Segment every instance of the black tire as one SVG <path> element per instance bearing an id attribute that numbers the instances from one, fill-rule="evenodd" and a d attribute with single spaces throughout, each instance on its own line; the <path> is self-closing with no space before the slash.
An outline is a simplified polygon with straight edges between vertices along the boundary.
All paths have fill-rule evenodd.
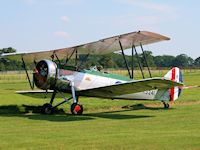
<path id="1" fill-rule="evenodd" d="M 83 106 L 79 104 L 75 103 L 74 102 L 71 106 L 71 113 L 74 115 L 82 115 L 83 111 Z"/>
<path id="2" fill-rule="evenodd" d="M 168 103 L 164 103 L 164 108 L 167 109 L 168 109 L 170 105 Z"/>
<path id="3" fill-rule="evenodd" d="M 53 112 L 52 105 L 50 103 L 46 103 L 42 106 L 41 113 L 44 114 L 52 114 Z"/>

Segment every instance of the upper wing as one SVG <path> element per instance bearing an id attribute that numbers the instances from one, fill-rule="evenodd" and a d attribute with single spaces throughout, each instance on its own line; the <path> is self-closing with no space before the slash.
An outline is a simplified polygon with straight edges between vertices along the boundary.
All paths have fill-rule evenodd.
<path id="1" fill-rule="evenodd" d="M 169 89 L 176 86 L 180 86 L 184 85 L 182 83 L 174 82 L 174 81 L 163 78 L 153 78 L 149 79 L 146 79 L 134 81 L 131 81 L 127 83 L 118 84 L 110 86 L 103 87 L 86 90 L 79 91 L 78 95 L 89 96 L 107 98 L 112 98 L 112 97 L 121 95 L 128 94 L 136 93 L 150 90 L 161 89 Z"/>
<path id="2" fill-rule="evenodd" d="M 114 52 L 120 50 L 120 48 L 119 41 L 120 41 L 123 47 L 123 49 L 127 49 L 132 47 L 133 45 L 135 46 L 139 46 L 140 44 L 144 45 L 153 43 L 165 40 L 169 40 L 170 38 L 161 35 L 156 33 L 145 31 L 140 31 L 138 32 L 133 32 L 116 36 L 111 37 L 109 38 L 101 39 L 101 40 L 85 44 L 67 48 L 38 52 L 28 53 L 24 53 L 12 55 L 6 55 L 4 56 L 12 60 L 21 60 L 21 59 L 23 55 L 23 59 L 27 62 L 33 62 L 33 60 L 50 59 L 52 55 L 56 55 L 59 59 L 65 59 L 69 57 L 74 54 L 76 50 L 78 54 L 91 54 L 100 55 Z"/>

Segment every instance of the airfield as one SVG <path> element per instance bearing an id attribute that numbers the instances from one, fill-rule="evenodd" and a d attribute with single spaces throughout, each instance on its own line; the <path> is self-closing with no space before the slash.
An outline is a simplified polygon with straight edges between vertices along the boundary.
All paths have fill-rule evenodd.
<path id="1" fill-rule="evenodd" d="M 49 101 L 49 98 L 33 98 L 15 94 L 15 91 L 20 90 L 28 90 L 29 86 L 26 80 L 25 74 L 7 73 L 0 73 L 0 149 L 18 149 L 22 150 L 29 149 L 50 149 L 87 149 L 94 149 L 98 150 L 105 149 L 149 149 L 157 150 L 166 149 L 196 150 L 200 149 L 200 88 L 185 89 L 177 101 L 170 103 L 170 109 L 164 109 L 161 102 L 151 101 L 110 100 L 84 97 L 79 100 L 84 106 L 84 114 L 81 116 L 74 116 L 70 114 L 70 106 L 66 104 L 59 107 L 54 115 L 43 115 L 39 113 L 40 109 L 40 106 Z M 200 70 L 183 70 L 183 79 L 185 85 L 200 85 Z M 153 76 L 163 76 L 167 71 L 153 71 Z M 135 73 L 138 77 L 139 79 L 139 73 Z M 57 102 L 61 100 L 58 97 Z"/>

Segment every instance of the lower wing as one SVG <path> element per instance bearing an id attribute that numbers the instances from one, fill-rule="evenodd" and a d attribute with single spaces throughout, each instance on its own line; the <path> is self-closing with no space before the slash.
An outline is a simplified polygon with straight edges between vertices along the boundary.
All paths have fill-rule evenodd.
<path id="1" fill-rule="evenodd" d="M 53 92 L 53 90 L 47 90 L 49 91 L 43 90 L 31 90 L 27 91 L 16 91 L 17 94 L 19 94 L 32 97 L 39 98 L 44 98 L 51 97 L 51 96 Z"/>
<path id="2" fill-rule="evenodd" d="M 147 79 L 132 81 L 125 83 L 116 84 L 116 85 L 107 86 L 96 88 L 85 90 L 77 91 L 76 95 L 77 94 L 80 96 L 98 97 L 105 98 L 111 98 L 122 95 L 127 94 L 131 94 L 145 91 L 158 89 L 160 90 L 164 90 L 169 89 L 173 87 L 179 86 L 183 86 L 183 84 L 181 83 L 170 80 L 163 78 L 149 78 L 151 79 Z M 50 97 L 52 95 L 53 91 L 51 90 L 46 91 L 44 90 L 33 90 L 31 91 L 17 91 L 16 93 L 28 96 L 42 98 Z"/>
<path id="3" fill-rule="evenodd" d="M 145 91 L 159 89 L 157 90 L 162 90 L 169 89 L 173 87 L 179 86 L 183 86 L 183 84 L 178 82 L 173 81 L 165 78 L 148 78 L 150 79 L 146 79 L 140 80 L 132 81 L 125 83 L 118 84 L 109 86 L 102 87 L 91 89 L 86 90 L 78 91 L 78 95 L 95 97 L 110 98 L 126 94 L 131 94 Z"/>

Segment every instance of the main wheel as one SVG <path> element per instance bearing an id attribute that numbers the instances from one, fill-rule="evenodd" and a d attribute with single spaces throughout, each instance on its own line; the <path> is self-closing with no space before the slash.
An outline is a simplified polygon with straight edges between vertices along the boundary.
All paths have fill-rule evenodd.
<path id="1" fill-rule="evenodd" d="M 168 103 L 164 103 L 164 108 L 167 109 L 169 108 L 169 104 Z"/>
<path id="2" fill-rule="evenodd" d="M 71 113 L 74 115 L 82 115 L 83 111 L 83 106 L 79 104 L 75 103 L 74 102 L 71 106 Z"/>
<path id="3" fill-rule="evenodd" d="M 46 114 L 52 114 L 53 112 L 52 105 L 50 103 L 46 103 L 42 106 L 41 113 Z"/>

